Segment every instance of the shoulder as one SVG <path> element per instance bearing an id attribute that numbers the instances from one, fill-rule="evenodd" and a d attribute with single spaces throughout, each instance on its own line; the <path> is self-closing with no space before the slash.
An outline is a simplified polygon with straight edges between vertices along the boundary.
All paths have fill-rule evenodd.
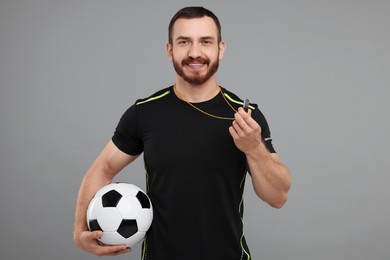
<path id="1" fill-rule="evenodd" d="M 252 103 L 250 99 L 249 101 L 250 101 L 249 107 L 252 111 L 252 116 L 254 120 L 258 122 L 262 129 L 267 129 L 264 131 L 268 131 L 269 127 L 266 119 L 264 115 L 260 109 L 257 103 Z M 243 106 L 244 102 L 245 99 L 240 98 L 239 96 L 232 92 L 224 88 L 222 88 L 223 95 L 225 96 L 226 100 L 227 100 L 237 109 L 242 106 Z"/>
<path id="2" fill-rule="evenodd" d="M 231 103 L 238 107 L 242 106 L 244 104 L 244 100 L 246 100 L 239 97 L 239 96 L 232 92 L 226 89 L 221 87 L 222 89 L 223 94 L 226 99 Z M 256 103 L 252 103 L 250 99 L 249 102 L 250 100 L 249 108 L 253 110 L 258 109 L 258 105 Z"/>
<path id="3" fill-rule="evenodd" d="M 149 111 L 155 111 L 159 109 L 160 108 L 155 106 L 156 104 L 160 104 L 160 102 L 155 102 L 159 100 L 165 100 L 163 99 L 171 93 L 172 93 L 172 87 L 169 87 L 162 89 L 147 97 L 138 99 L 129 107 L 127 109 L 124 113 L 121 118 L 121 121 L 128 122 L 133 122 L 138 118 L 137 114 L 142 112 L 143 113 Z"/>
<path id="4" fill-rule="evenodd" d="M 154 101 L 159 100 L 163 100 L 165 96 L 166 97 L 173 92 L 173 87 L 171 86 L 160 90 L 149 96 L 145 98 L 138 99 L 135 103 L 136 106 L 142 105 L 147 103 L 151 103 Z"/>

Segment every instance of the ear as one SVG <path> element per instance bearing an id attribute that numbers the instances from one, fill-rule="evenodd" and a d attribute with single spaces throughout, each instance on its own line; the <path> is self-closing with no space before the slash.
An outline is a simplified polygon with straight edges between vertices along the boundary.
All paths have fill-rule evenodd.
<path id="1" fill-rule="evenodd" d="M 172 45 L 169 43 L 167 43 L 166 46 L 166 51 L 168 55 L 168 57 L 171 61 L 173 60 L 172 49 Z"/>
<path id="2" fill-rule="evenodd" d="M 223 57 L 226 49 L 226 43 L 223 41 L 222 40 L 219 44 L 219 59 L 220 61 Z"/>

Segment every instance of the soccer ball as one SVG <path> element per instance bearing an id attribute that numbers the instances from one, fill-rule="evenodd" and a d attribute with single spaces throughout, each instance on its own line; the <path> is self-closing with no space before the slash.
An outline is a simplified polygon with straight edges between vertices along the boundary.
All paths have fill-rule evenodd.
<path id="1" fill-rule="evenodd" d="M 102 237 L 98 239 L 101 243 L 108 245 L 113 245 L 124 244 L 128 247 L 135 245 L 143 240 L 152 222 L 153 216 L 153 210 L 151 202 L 148 196 L 139 188 L 133 184 L 125 183 L 111 183 L 98 190 L 89 204 L 87 211 L 87 223 L 90 231 L 94 231 L 99 230 L 103 231 Z"/>

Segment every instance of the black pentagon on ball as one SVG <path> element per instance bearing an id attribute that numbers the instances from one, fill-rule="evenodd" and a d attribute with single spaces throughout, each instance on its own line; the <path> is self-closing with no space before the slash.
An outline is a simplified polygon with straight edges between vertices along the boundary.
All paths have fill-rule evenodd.
<path id="1" fill-rule="evenodd" d="M 127 239 L 133 235 L 138 232 L 138 228 L 136 220 L 132 219 L 131 220 L 127 219 L 123 219 L 121 223 L 117 231 L 117 232 L 125 238 Z"/>
<path id="2" fill-rule="evenodd" d="M 122 197 L 122 195 L 118 192 L 116 190 L 112 190 L 106 193 L 102 196 L 102 206 L 105 207 L 116 207 L 119 202 L 119 201 Z"/>
<path id="3" fill-rule="evenodd" d="M 147 195 L 140 191 L 139 191 L 136 196 L 140 203 L 143 209 L 144 208 L 150 208 L 150 202 L 147 196 Z"/>
<path id="4" fill-rule="evenodd" d="M 90 232 L 91 231 L 95 231 L 99 230 L 102 231 L 102 229 L 99 224 L 97 220 L 98 219 L 93 219 L 89 221 Z"/>

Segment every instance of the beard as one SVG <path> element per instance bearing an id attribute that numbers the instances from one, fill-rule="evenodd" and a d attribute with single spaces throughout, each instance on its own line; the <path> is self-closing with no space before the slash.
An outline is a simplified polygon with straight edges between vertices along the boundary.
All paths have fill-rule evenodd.
<path id="1" fill-rule="evenodd" d="M 175 70 L 177 74 L 181 77 L 187 82 L 193 85 L 200 85 L 204 83 L 208 80 L 217 72 L 219 65 L 219 58 L 218 56 L 216 62 L 211 63 L 209 59 L 205 58 L 199 58 L 195 59 L 190 57 L 183 60 L 181 62 L 174 59 L 174 56 L 173 58 L 173 65 Z M 185 73 L 184 68 L 187 64 L 191 64 L 189 63 L 200 63 L 205 65 L 208 66 L 208 70 L 207 70 L 206 74 L 202 75 L 199 72 L 195 71 L 191 72 L 193 73 Z"/>

